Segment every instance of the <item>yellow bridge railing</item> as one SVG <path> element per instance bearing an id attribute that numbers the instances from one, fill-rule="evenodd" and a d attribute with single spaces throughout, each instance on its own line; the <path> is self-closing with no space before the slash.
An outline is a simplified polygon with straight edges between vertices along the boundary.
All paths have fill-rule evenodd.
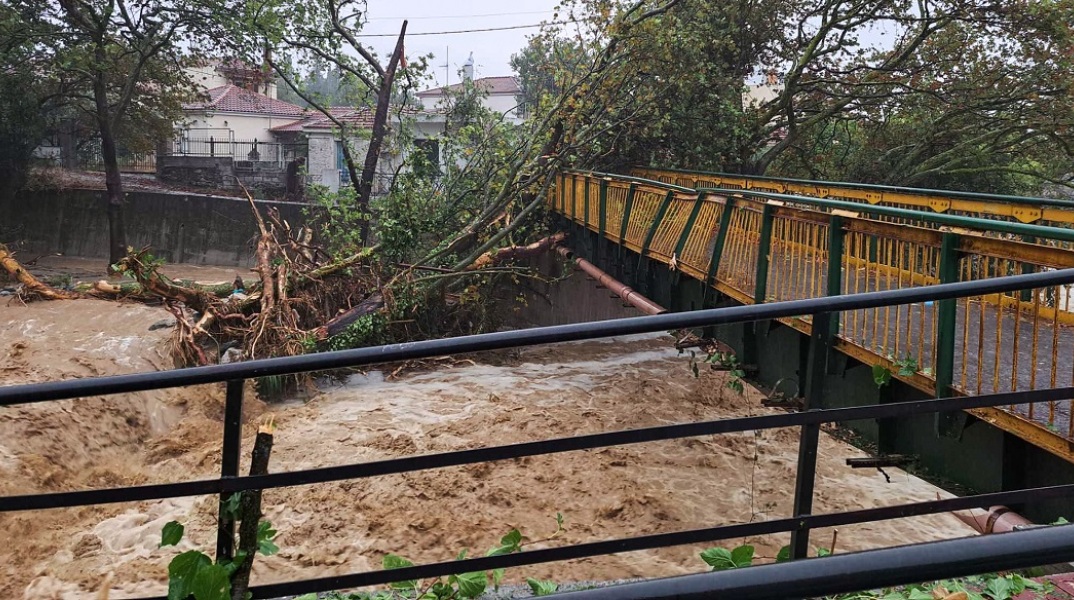
<path id="1" fill-rule="evenodd" d="M 1042 270 L 1074 267 L 1074 253 L 1056 245 L 1074 244 L 1074 230 L 869 204 L 748 189 L 707 189 L 705 180 L 691 179 L 688 186 L 627 176 L 564 171 L 550 200 L 551 208 L 569 220 L 639 254 L 663 262 L 744 304 L 800 299 L 987 278 Z M 848 312 L 839 316 L 834 344 L 838 350 L 867 364 L 880 365 L 911 386 L 938 396 L 1038 389 L 1074 384 L 1074 313 L 1069 286 L 933 303 Z M 1070 399 L 1046 405 L 973 410 L 974 414 L 1074 462 L 1074 421 Z M 788 325 L 808 334 L 812 329 L 808 317 L 783 320 Z"/>
<path id="2" fill-rule="evenodd" d="M 1060 227 L 1074 227 L 1074 201 L 1068 200 L 987 194 L 851 183 L 817 181 L 665 169 L 638 168 L 633 171 L 634 176 L 693 189 L 704 188 L 723 188 L 798 195 L 826 199 L 832 199 L 920 211 Z"/>

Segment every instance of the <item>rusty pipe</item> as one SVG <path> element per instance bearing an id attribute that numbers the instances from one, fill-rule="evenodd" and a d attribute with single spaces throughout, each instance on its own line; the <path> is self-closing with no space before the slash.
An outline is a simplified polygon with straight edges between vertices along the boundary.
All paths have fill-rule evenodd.
<path id="1" fill-rule="evenodd" d="M 569 248 L 561 244 L 556 246 L 557 252 L 565 258 L 574 262 L 579 268 L 622 299 L 644 313 L 650 315 L 665 313 L 667 309 L 650 300 L 631 288 L 620 282 L 592 263 L 578 256 Z"/>
<path id="2" fill-rule="evenodd" d="M 1005 506 L 992 506 L 987 511 L 982 509 L 973 509 L 964 513 L 954 513 L 956 517 L 982 534 L 999 533 L 1005 533 L 1034 524 Z"/>

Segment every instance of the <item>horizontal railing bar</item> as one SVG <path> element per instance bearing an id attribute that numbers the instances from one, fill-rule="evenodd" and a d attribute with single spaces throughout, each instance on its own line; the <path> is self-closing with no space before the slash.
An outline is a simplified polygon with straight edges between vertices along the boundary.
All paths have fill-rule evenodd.
<path id="1" fill-rule="evenodd" d="M 1074 560 L 1074 535 L 1068 525 L 842 554 L 812 560 L 763 565 L 757 567 L 667 578 L 552 595 L 563 600 L 653 600 L 661 599 L 698 600 L 716 598 L 733 598 L 737 600 L 781 600 L 789 598 L 824 597 L 847 593 L 1067 562 Z"/>
<path id="2" fill-rule="evenodd" d="M 1033 289 L 1074 283 L 1074 268 L 987 279 L 848 295 L 712 309 L 508 331 L 355 349 L 175 370 L 0 387 L 0 406 L 74 398 L 82 396 L 113 394 L 297 373 L 328 370 L 439 356 L 616 336 L 666 331 L 807 315 L 819 312 L 837 312 Z"/>
<path id="3" fill-rule="evenodd" d="M 317 484 L 551 454 L 682 438 L 826 423 L 897 417 L 1012 404 L 1030 404 L 1074 398 L 1074 387 L 889 403 L 866 406 L 837 408 L 681 424 L 586 435 L 377 461 L 263 475 L 117 488 L 0 497 L 0 512 L 46 509 L 223 493 Z"/>
<path id="4" fill-rule="evenodd" d="M 1052 226 L 1017 223 L 938 213 L 928 213 L 898 208 L 856 203 L 847 201 L 816 198 L 811 197 L 750 190 L 741 190 L 730 188 L 700 188 L 701 192 L 714 194 L 747 196 L 844 210 L 862 213 L 914 219 L 937 224 L 997 232 L 1074 242 L 1074 230 Z"/>
<path id="5" fill-rule="evenodd" d="M 972 497 L 954 498 L 912 504 L 770 520 L 585 543 L 561 547 L 532 550 L 514 554 L 425 564 L 405 568 L 340 575 L 252 587 L 253 598 L 273 598 L 305 593 L 373 586 L 414 579 L 424 579 L 462 573 L 524 566 L 674 546 L 716 542 L 725 540 L 789 532 L 801 528 L 816 529 L 898 518 L 942 513 L 1001 504 L 1024 502 L 1033 499 L 1050 499 L 1074 496 L 1074 484 L 986 494 Z M 1049 557 L 1047 562 L 1058 562 Z M 1070 539 L 1069 531 L 1064 534 Z"/>
<path id="6" fill-rule="evenodd" d="M 843 182 L 748 175 L 667 168 L 648 167 L 641 170 L 650 171 L 662 171 L 687 175 L 745 179 L 776 183 L 786 183 L 810 185 L 840 189 L 856 189 L 876 191 L 885 191 L 929 197 L 940 197 L 978 200 L 1010 204 L 1022 204 L 1038 206 L 1050 206 L 1074 209 L 1074 201 L 1028 196 L 1016 196 L 951 190 L 947 190 L 848 182 Z"/>

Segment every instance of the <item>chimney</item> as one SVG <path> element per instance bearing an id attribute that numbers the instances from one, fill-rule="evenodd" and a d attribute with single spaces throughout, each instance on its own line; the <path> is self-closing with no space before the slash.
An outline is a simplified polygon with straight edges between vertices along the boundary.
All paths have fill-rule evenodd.
<path id="1" fill-rule="evenodd" d="M 473 53 L 471 52 L 466 62 L 462 68 L 462 76 L 463 80 L 469 82 L 473 80 L 474 62 L 473 57 Z"/>
<path id="2" fill-rule="evenodd" d="M 770 86 L 778 85 L 778 75 L 776 71 L 772 70 L 767 72 L 766 77 L 766 84 Z"/>

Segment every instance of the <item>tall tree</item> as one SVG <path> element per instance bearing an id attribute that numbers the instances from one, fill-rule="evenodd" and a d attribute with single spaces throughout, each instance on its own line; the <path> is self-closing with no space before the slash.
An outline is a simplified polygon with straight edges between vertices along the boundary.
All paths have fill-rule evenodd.
<path id="1" fill-rule="evenodd" d="M 1066 90 L 1072 78 L 1069 23 L 1074 13 L 1070 0 L 1021 0 L 1013 5 L 975 0 L 730 0 L 682 0 L 666 13 L 634 29 L 619 42 L 610 64 L 615 74 L 603 78 L 594 104 L 582 109 L 611 116 L 633 114 L 598 141 L 602 166 L 615 167 L 647 163 L 763 174 L 775 164 L 788 168 L 787 155 L 807 153 L 810 142 L 839 123 L 868 123 L 877 132 L 900 121 L 891 116 L 925 119 L 928 135 L 913 137 L 925 141 L 946 137 L 944 144 L 899 145 L 888 157 L 894 171 L 904 173 L 910 165 L 920 166 L 920 181 L 941 170 L 970 172 L 982 164 L 961 166 L 957 157 L 992 153 L 1019 154 L 1045 145 L 1066 155 L 1072 133 L 1066 125 L 1072 100 Z M 556 39 L 605 46 L 605 27 L 621 9 L 612 0 L 570 0 L 565 4 L 575 21 L 544 32 L 546 46 Z M 988 126 L 991 137 L 983 131 L 938 151 L 972 126 Z M 779 84 L 749 95 L 770 74 L 778 74 Z"/>
<path id="2" fill-rule="evenodd" d="M 53 110 L 50 91 L 47 81 L 42 81 L 35 72 L 36 65 L 40 64 L 40 58 L 35 49 L 32 36 L 25 29 L 21 16 L 8 6 L 0 6 L 0 70 L 4 75 L 3 79 L 4 85 L 0 86 L 0 199 L 11 199 L 25 183 L 33 153 L 45 134 Z"/>
<path id="3" fill-rule="evenodd" d="M 121 144 L 132 150 L 150 150 L 161 135 L 169 133 L 191 88 L 183 69 L 183 51 L 179 43 L 180 36 L 190 31 L 192 13 L 186 11 L 184 5 L 154 0 L 14 0 L 15 7 L 38 34 L 35 39 L 48 58 L 42 65 L 48 77 L 62 83 L 67 98 L 92 124 L 99 138 L 106 185 L 105 201 L 109 224 L 109 255 L 112 262 L 118 262 L 127 252 L 123 213 L 124 195 L 117 154 Z"/>

